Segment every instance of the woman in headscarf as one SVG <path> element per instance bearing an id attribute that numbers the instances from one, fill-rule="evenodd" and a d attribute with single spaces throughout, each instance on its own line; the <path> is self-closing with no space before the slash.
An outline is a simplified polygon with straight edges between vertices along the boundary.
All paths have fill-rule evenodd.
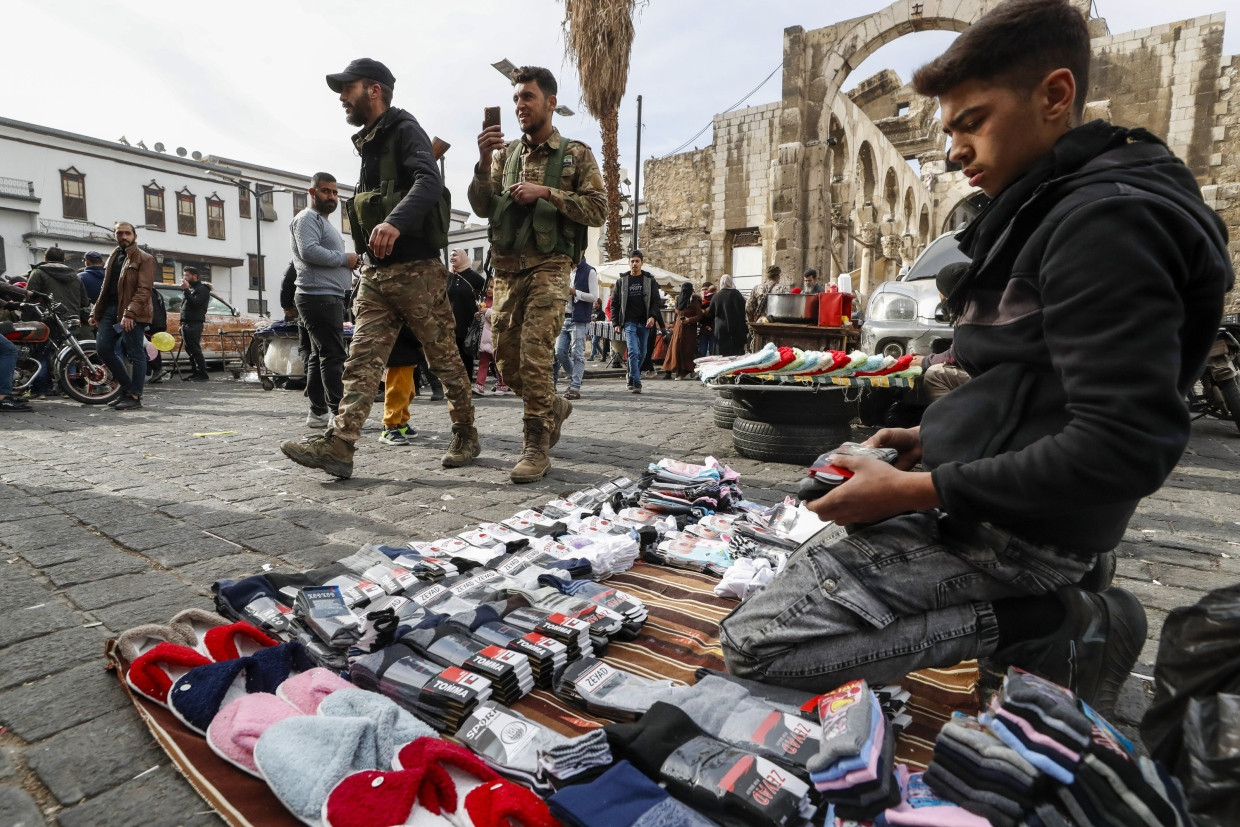
<path id="1" fill-rule="evenodd" d="M 689 282 L 684 282 L 676 302 L 675 319 L 672 337 L 663 365 L 666 379 L 668 374 L 675 374 L 675 379 L 681 379 L 693 372 L 697 349 L 697 325 L 703 315 L 701 298 L 694 292 L 693 285 Z"/>
<path id="2" fill-rule="evenodd" d="M 706 321 L 712 321 L 720 355 L 733 356 L 742 354 L 748 337 L 748 325 L 746 320 L 745 299 L 735 287 L 733 278 L 725 273 L 720 279 L 720 288 L 713 297 L 705 316 Z"/>

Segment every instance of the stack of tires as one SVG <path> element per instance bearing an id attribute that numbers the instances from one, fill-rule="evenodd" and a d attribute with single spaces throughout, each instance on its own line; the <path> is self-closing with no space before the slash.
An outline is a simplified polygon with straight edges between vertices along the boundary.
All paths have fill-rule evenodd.
<path id="1" fill-rule="evenodd" d="M 723 388 L 718 391 L 718 397 L 712 407 L 712 411 L 714 423 L 718 428 L 732 429 L 736 414 L 732 405 L 733 389 L 729 388 Z"/>
<path id="2" fill-rule="evenodd" d="M 843 388 L 798 391 L 780 390 L 765 390 L 759 387 L 735 387 L 730 402 L 734 417 L 732 427 L 734 448 L 744 457 L 763 461 L 808 465 L 820 455 L 851 439 L 851 422 L 858 414 L 856 402 L 846 400 Z M 716 422 L 720 412 L 716 407 Z"/>

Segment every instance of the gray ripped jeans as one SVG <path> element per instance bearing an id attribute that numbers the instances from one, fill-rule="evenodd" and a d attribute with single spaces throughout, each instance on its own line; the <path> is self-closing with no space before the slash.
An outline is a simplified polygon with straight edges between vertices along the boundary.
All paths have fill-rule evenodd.
<path id="1" fill-rule="evenodd" d="M 745 678 L 823 693 L 858 677 L 876 684 L 894 682 L 916 669 L 948 666 L 994 653 L 999 636 L 992 601 L 1046 594 L 1080 581 L 1094 563 L 1085 557 L 1068 556 L 1050 547 L 1033 545 L 989 524 L 970 523 L 933 511 L 900 515 L 835 540 L 834 526 L 807 541 L 792 555 L 784 571 L 722 621 L 721 640 L 729 672 Z"/>

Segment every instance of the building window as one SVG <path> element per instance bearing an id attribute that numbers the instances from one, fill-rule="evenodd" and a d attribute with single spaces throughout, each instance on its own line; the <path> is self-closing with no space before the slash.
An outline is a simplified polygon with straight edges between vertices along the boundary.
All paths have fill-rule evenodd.
<path id="1" fill-rule="evenodd" d="M 152 180 L 150 184 L 143 187 L 144 195 L 146 229 L 165 231 L 165 214 L 164 189 L 160 187 Z"/>
<path id="2" fill-rule="evenodd" d="M 268 303 L 265 299 L 260 302 L 256 299 L 247 299 L 247 312 L 251 314 L 264 316 L 268 315 L 267 309 Z"/>
<path id="3" fill-rule="evenodd" d="M 186 235 L 196 235 L 196 198 L 186 187 L 177 193 L 178 227 L 178 233 Z"/>
<path id="4" fill-rule="evenodd" d="M 344 238 L 349 239 L 351 238 L 351 224 L 348 217 L 348 211 L 342 204 L 340 209 L 341 231 Z"/>
<path id="5" fill-rule="evenodd" d="M 294 214 L 298 214 L 307 207 L 307 193 L 301 192 L 295 192 L 292 194 L 293 208 Z"/>
<path id="6" fill-rule="evenodd" d="M 264 262 L 265 256 L 261 259 L 253 254 L 248 254 L 249 266 L 249 288 L 253 290 L 259 290 L 264 289 L 265 283 L 265 269 Z"/>
<path id="7" fill-rule="evenodd" d="M 214 194 L 206 199 L 208 238 L 221 240 L 225 239 L 225 228 L 224 201 Z"/>
<path id="8" fill-rule="evenodd" d="M 87 220 L 87 215 L 84 184 L 84 175 L 77 171 L 73 166 L 65 170 L 61 170 L 63 218 L 68 219 Z"/>
<path id="9" fill-rule="evenodd" d="M 260 219 L 267 221 L 274 221 L 278 219 L 274 205 L 273 187 L 270 185 L 260 184 L 256 184 L 255 187 L 260 196 Z"/>
<path id="10" fill-rule="evenodd" d="M 248 219 L 252 217 L 251 208 L 251 194 L 244 181 L 238 185 L 239 208 L 239 217 Z"/>
<path id="11" fill-rule="evenodd" d="M 481 267 L 484 260 L 484 248 L 480 247 L 475 247 L 473 251 L 473 261 L 477 266 Z"/>
<path id="12" fill-rule="evenodd" d="M 166 261 L 159 265 L 160 269 L 160 282 L 167 284 L 173 284 L 177 282 L 175 264 Z"/>

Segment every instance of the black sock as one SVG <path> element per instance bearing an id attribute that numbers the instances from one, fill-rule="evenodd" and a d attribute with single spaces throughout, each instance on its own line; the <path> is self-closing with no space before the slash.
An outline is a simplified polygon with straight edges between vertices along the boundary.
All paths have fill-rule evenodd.
<path id="1" fill-rule="evenodd" d="M 1046 637 L 1057 631 L 1067 617 L 1062 603 L 1052 593 L 1047 595 L 1013 598 L 992 603 L 999 631 L 998 651 L 1014 644 Z"/>

